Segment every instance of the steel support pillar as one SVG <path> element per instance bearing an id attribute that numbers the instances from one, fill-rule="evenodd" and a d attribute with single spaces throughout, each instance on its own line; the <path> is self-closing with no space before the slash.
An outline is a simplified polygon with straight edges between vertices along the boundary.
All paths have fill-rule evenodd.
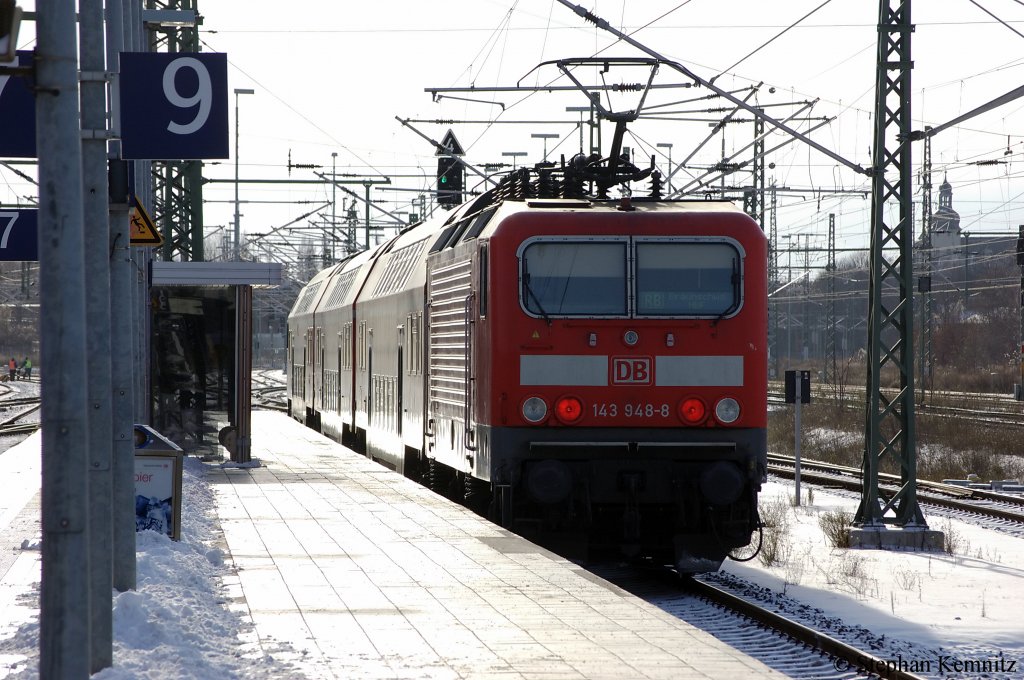
<path id="1" fill-rule="evenodd" d="M 838 366 L 836 344 L 835 287 L 836 258 L 835 235 L 835 215 L 830 212 L 829 217 L 827 265 L 826 266 L 827 288 L 825 334 L 826 332 L 826 348 L 824 362 L 826 378 L 825 383 L 837 386 L 841 383 L 838 374 Z M 840 392 L 836 391 L 837 398 Z"/>
<path id="2" fill-rule="evenodd" d="M 931 360 L 932 326 L 932 305 L 931 282 L 933 267 L 931 215 L 932 211 L 931 194 L 931 172 L 932 168 L 930 127 L 926 126 L 923 151 L 922 178 L 922 223 L 921 250 L 924 256 L 919 259 L 922 265 L 922 285 L 920 290 L 922 297 L 920 302 L 921 312 L 919 376 L 920 384 L 920 403 L 924 404 L 926 397 L 926 390 L 931 388 L 932 365 Z"/>
<path id="3" fill-rule="evenodd" d="M 764 143 L 765 131 L 765 125 L 762 118 L 756 117 L 754 121 L 754 148 L 752 164 L 752 188 L 744 192 L 744 211 L 756 221 L 764 231 L 765 174 L 764 161 L 765 147 Z"/>
<path id="4" fill-rule="evenodd" d="M 916 449 L 915 428 L 912 283 L 912 250 L 913 242 L 911 164 L 911 33 L 910 0 L 880 0 L 875 105 L 875 133 L 873 146 L 869 305 L 869 334 L 866 418 L 862 497 L 853 523 L 862 528 L 880 528 L 887 524 L 909 527 L 926 527 L 916 494 Z M 887 460 L 893 464 L 901 478 L 900 490 L 888 498 L 879 490 L 878 475 Z M 891 205 L 899 213 L 898 223 L 892 226 L 885 221 Z M 884 387 L 895 382 L 896 388 Z"/>
<path id="5" fill-rule="evenodd" d="M 778 256 L 777 206 L 777 193 L 774 179 L 770 191 L 770 200 L 771 204 L 769 222 L 769 260 L 768 265 L 769 289 L 772 293 L 769 303 L 769 317 L 768 340 L 770 363 L 773 373 L 772 379 L 777 379 L 780 373 L 780 361 L 778 343 L 780 321 L 779 316 L 779 305 L 774 293 L 779 287 Z"/>

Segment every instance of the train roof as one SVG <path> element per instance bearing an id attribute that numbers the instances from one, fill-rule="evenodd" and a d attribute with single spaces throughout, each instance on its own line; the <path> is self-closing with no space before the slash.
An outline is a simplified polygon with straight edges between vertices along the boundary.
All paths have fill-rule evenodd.
<path id="1" fill-rule="evenodd" d="M 675 213 L 696 214 L 730 214 L 747 218 L 745 213 L 732 202 L 723 200 L 671 201 L 646 199 L 612 200 L 564 199 L 559 198 L 538 198 L 522 200 L 507 200 L 478 207 L 472 201 L 465 204 L 448 216 L 439 243 L 432 250 L 448 248 L 474 238 L 490 238 L 505 219 L 515 215 L 533 212 L 556 212 L 617 213 L 628 212 L 636 214 L 650 213 L 667 214 Z"/>
<path id="2" fill-rule="evenodd" d="M 634 213 L 711 213 L 745 215 L 734 203 L 725 200 L 671 201 L 642 198 L 625 201 L 564 198 L 539 198 L 495 201 L 486 194 L 466 202 L 452 210 L 407 228 L 391 239 L 370 250 L 361 252 L 316 274 L 300 292 L 289 316 L 297 316 L 334 309 L 353 304 L 357 296 L 379 297 L 399 292 L 413 285 L 422 285 L 425 262 L 424 254 L 452 247 L 469 240 L 490 238 L 507 217 L 532 212 L 560 212 L 615 213 L 627 210 Z M 365 267 L 368 262 L 379 259 L 381 266 Z"/>
<path id="3" fill-rule="evenodd" d="M 314 275 L 300 291 L 289 314 L 289 318 L 301 316 L 307 314 L 312 314 L 325 290 L 325 284 L 336 271 L 343 267 L 345 263 L 339 263 L 324 269 Z"/>

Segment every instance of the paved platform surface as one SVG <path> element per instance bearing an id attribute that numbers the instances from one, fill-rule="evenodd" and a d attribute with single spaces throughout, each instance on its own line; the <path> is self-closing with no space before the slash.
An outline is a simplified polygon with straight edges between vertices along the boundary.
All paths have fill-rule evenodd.
<path id="1" fill-rule="evenodd" d="M 657 679 L 780 677 L 776 672 L 686 623 L 592 575 L 576 565 L 491 524 L 471 512 L 382 467 L 278 413 L 256 412 L 253 418 L 252 452 L 266 467 L 214 470 L 210 475 L 228 549 L 238 573 L 234 605 L 254 622 L 255 642 L 279 658 L 286 656 L 311 678 L 572 679 Z"/>

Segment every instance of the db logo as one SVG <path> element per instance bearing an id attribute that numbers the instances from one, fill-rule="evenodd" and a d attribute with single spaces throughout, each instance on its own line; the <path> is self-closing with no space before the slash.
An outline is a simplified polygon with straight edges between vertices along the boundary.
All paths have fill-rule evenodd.
<path id="1" fill-rule="evenodd" d="M 651 357 L 612 357 L 612 384 L 652 384 Z"/>

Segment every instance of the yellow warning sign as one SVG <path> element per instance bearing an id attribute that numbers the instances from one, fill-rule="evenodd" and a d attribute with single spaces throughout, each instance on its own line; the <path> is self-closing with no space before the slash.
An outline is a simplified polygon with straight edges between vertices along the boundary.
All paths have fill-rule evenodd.
<path id="1" fill-rule="evenodd" d="M 134 208 L 130 216 L 130 242 L 132 246 L 159 246 L 163 244 L 163 238 L 136 195 L 134 199 Z"/>
<path id="2" fill-rule="evenodd" d="M 540 337 L 539 333 L 535 330 L 532 335 L 532 339 L 534 339 L 535 340 L 540 338 Z"/>

